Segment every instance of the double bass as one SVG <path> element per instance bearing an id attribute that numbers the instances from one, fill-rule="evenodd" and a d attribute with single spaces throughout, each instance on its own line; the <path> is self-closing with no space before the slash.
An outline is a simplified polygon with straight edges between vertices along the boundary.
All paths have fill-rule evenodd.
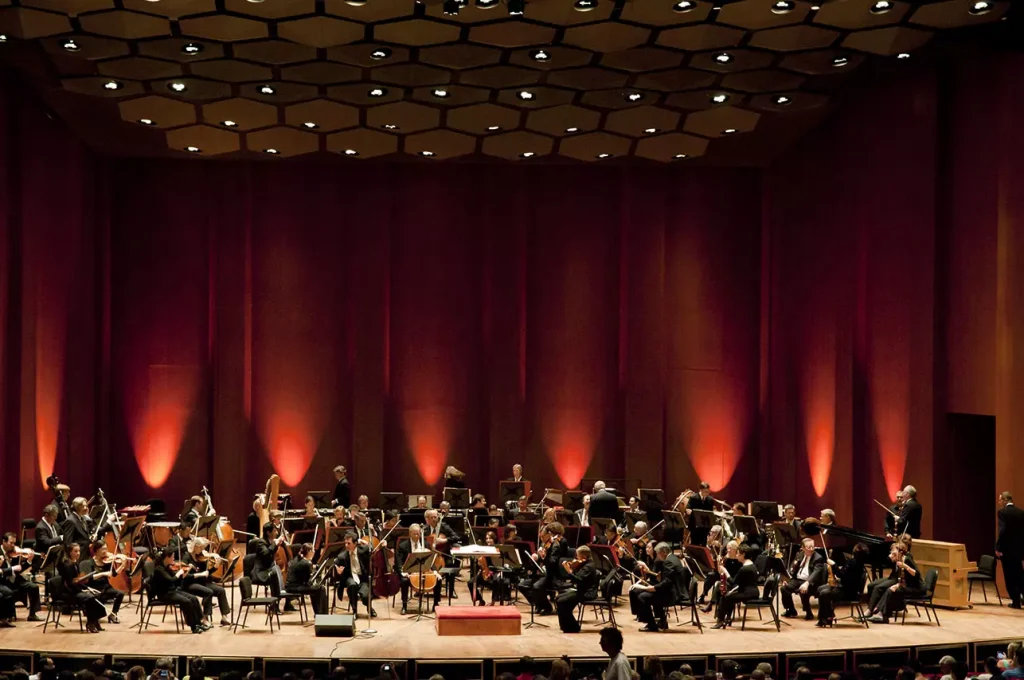
<path id="1" fill-rule="evenodd" d="M 374 596 L 385 599 L 392 597 L 401 590 L 401 577 L 393 569 L 394 551 L 387 547 L 387 540 L 394 528 L 393 526 L 383 538 L 378 541 L 371 556 L 372 564 L 375 574 L 374 581 L 372 585 Z"/>

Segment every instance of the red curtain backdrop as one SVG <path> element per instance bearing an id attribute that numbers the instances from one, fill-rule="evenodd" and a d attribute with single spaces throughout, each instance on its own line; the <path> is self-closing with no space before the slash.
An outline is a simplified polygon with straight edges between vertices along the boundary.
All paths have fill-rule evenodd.
<path id="1" fill-rule="evenodd" d="M 0 499 L 3 526 L 37 513 L 48 497 L 41 482 L 51 470 L 85 496 L 99 486 L 122 505 L 162 497 L 173 512 L 205 483 L 219 510 L 241 522 L 255 493 L 275 471 L 287 491 L 327 490 L 335 464 L 348 466 L 356 492 L 437 492 L 446 465 L 466 471 L 469 485 L 493 498 L 497 483 L 519 462 L 537 487 L 574 487 L 584 478 L 629 478 L 674 494 L 705 479 L 725 500 L 796 500 L 801 516 L 832 506 L 843 523 L 878 531 L 882 518 L 873 502 L 912 482 L 926 505 L 925 534 L 950 539 L 967 530 L 937 507 L 954 490 L 938 465 L 946 411 L 997 415 L 997 479 L 986 493 L 1015 485 L 1017 442 L 1006 430 L 1024 382 L 1010 350 L 1018 334 L 1020 194 L 1017 151 L 1024 149 L 1011 123 L 1022 109 L 1011 66 L 986 70 L 991 83 L 978 81 L 964 71 L 912 74 L 858 93 L 831 120 L 767 169 L 722 169 L 667 166 L 268 162 L 202 162 L 110 159 L 82 147 L 12 82 L 0 94 L 0 464 L 20 490 Z"/>

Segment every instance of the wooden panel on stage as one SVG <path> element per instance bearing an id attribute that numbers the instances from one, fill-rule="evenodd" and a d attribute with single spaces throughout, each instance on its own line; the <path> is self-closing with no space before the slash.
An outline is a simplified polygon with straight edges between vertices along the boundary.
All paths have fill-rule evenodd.
<path id="1" fill-rule="evenodd" d="M 497 635 L 506 636 L 511 635 L 516 636 L 521 634 L 522 615 L 514 606 L 486 607 L 462 606 L 439 606 L 435 608 L 437 636 L 488 636 Z"/>
<path id="2" fill-rule="evenodd" d="M 915 539 L 913 543 L 911 553 L 921 572 L 922 580 L 930 568 L 938 568 L 938 579 L 933 602 L 939 606 L 954 608 L 965 608 L 969 606 L 967 595 L 968 591 L 967 574 L 978 569 L 976 563 L 968 561 L 966 549 L 963 544 Z"/>

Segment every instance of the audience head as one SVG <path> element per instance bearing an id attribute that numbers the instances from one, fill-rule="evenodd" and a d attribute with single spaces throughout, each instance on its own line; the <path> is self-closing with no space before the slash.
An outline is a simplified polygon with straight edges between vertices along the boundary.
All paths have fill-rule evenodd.
<path id="1" fill-rule="evenodd" d="M 557 659 L 552 662 L 551 670 L 548 676 L 548 680 L 568 680 L 570 672 L 569 664 L 565 661 L 561 659 Z"/>
<path id="2" fill-rule="evenodd" d="M 756 666 L 756 670 L 760 671 L 764 674 L 766 678 L 771 678 L 773 671 L 772 665 L 768 662 L 761 662 Z"/>
<path id="3" fill-rule="evenodd" d="M 763 671 L 758 670 L 754 670 L 749 676 L 749 680 L 767 680 L 767 676 L 765 675 Z"/>
<path id="4" fill-rule="evenodd" d="M 596 493 L 605 489 L 606 485 L 604 481 L 599 480 L 594 482 L 592 493 L 596 494 Z"/>
<path id="5" fill-rule="evenodd" d="M 721 663 L 720 671 L 724 680 L 735 680 L 740 671 L 739 663 L 731 659 L 727 659 Z"/>
<path id="6" fill-rule="evenodd" d="M 194 679 L 197 678 L 204 678 L 206 674 L 206 666 L 204 658 L 199 656 L 197 656 L 189 659 L 188 665 L 190 678 Z"/>
<path id="7" fill-rule="evenodd" d="M 137 665 L 130 668 L 125 676 L 126 680 L 143 680 L 147 675 L 146 671 L 144 667 L 140 665 Z"/>
<path id="8" fill-rule="evenodd" d="M 603 651 L 610 656 L 614 656 L 622 651 L 623 643 L 623 638 L 621 630 L 611 627 L 606 627 L 601 629 L 600 634 L 600 645 Z"/>

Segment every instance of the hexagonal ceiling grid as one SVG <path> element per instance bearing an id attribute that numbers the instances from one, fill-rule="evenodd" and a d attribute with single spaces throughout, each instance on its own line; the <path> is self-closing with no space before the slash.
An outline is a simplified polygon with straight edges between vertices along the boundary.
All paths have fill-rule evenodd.
<path id="1" fill-rule="evenodd" d="M 245 0 L 0 0 L 0 32 L 49 58 L 53 69 L 24 68 L 25 77 L 42 89 L 54 82 L 78 95 L 75 106 L 95 106 L 95 115 L 166 130 L 166 155 L 205 156 L 274 150 L 280 158 L 322 151 L 357 159 L 401 153 L 437 160 L 474 155 L 518 161 L 554 154 L 590 163 L 627 155 L 663 163 L 717 153 L 709 138 L 745 133 L 751 149 L 770 146 L 771 125 L 758 126 L 760 117 L 787 117 L 808 128 L 826 112 L 830 94 L 864 61 L 888 59 L 929 46 L 937 33 L 999 20 L 1009 9 L 1011 0 L 992 0 L 987 11 L 976 11 L 975 0 L 937 0 L 924 4 L 893 0 L 879 12 L 875 0 L 825 1 L 817 9 L 807 0 L 781 7 L 777 0 L 722 0 L 718 11 L 709 0 L 599 0 L 590 11 L 577 11 L 575 0 L 531 0 L 523 17 L 509 16 L 506 8 L 467 4 L 454 16 L 446 14 L 440 0 L 369 0 L 363 4 L 339 0 L 279 0 L 255 3 Z M 34 61 L 14 58 L 15 68 Z"/>

